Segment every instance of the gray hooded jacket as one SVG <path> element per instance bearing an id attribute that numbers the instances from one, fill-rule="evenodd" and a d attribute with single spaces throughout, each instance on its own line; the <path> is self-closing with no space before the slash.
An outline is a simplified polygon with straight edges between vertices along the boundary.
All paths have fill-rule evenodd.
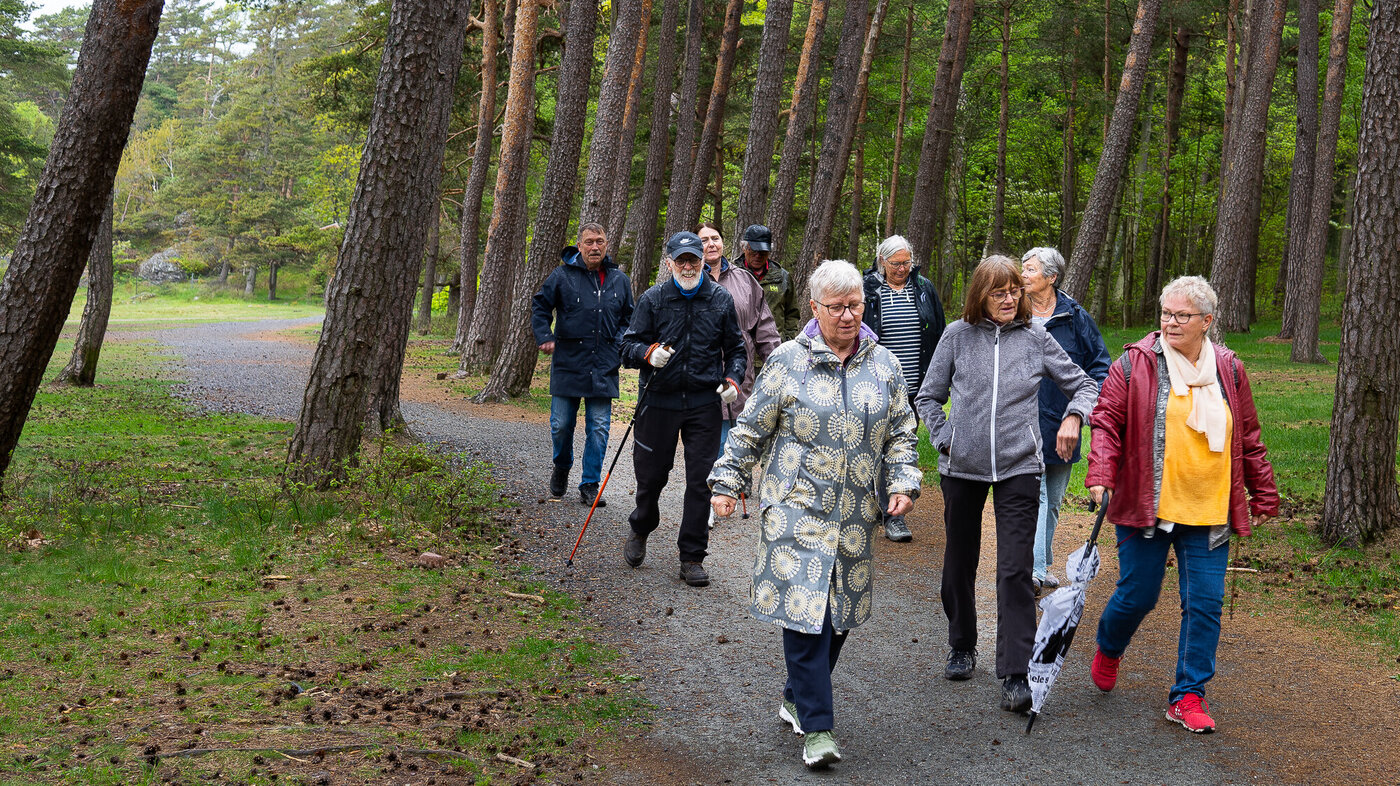
<path id="1" fill-rule="evenodd" d="M 985 319 L 972 325 L 961 319 L 948 326 L 936 349 L 915 402 L 919 416 L 925 421 L 938 455 L 939 474 L 973 480 L 995 482 L 1018 475 L 1040 474 L 1044 469 L 1039 421 L 1039 389 L 1042 378 L 1052 379 L 1069 400 L 1065 415 L 1076 414 L 1086 423 L 1098 396 L 1098 385 L 1068 357 L 1061 345 L 1042 328 L 1017 320 L 1003 326 Z M 951 399 L 950 415 L 945 415 L 943 405 Z"/>

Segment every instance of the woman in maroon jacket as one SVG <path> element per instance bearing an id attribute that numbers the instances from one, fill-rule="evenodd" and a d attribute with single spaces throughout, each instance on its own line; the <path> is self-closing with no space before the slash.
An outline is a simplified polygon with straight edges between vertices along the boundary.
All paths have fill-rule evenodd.
<path id="1" fill-rule="evenodd" d="M 1100 690 L 1109 691 L 1115 686 L 1121 658 L 1138 626 L 1159 599 L 1169 549 L 1176 553 L 1182 612 L 1175 681 L 1170 691 L 1166 717 L 1199 734 L 1216 728 L 1204 698 L 1204 686 L 1214 675 L 1231 531 L 1243 537 L 1278 512 L 1278 496 L 1243 363 L 1230 351 L 1206 338 L 1218 298 L 1204 278 L 1192 276 L 1174 279 L 1161 293 L 1161 328 L 1133 345 L 1112 365 L 1091 418 L 1092 435 L 1086 483 L 1096 503 L 1110 491 L 1107 518 L 1116 525 L 1120 579 L 1100 619 L 1091 677 Z"/>

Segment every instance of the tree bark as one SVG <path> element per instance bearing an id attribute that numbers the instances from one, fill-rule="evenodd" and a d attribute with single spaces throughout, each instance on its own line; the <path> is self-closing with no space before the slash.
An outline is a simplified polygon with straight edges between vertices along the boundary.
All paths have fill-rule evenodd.
<path id="1" fill-rule="evenodd" d="M 740 18 L 743 10 L 744 0 L 729 0 L 727 7 L 712 87 L 690 182 L 686 205 L 686 227 L 694 227 L 699 221 L 711 173 L 711 169 L 720 141 L 726 104 L 737 50 Z M 720 226 L 720 218 L 717 214 L 715 224 Z"/>
<path id="2" fill-rule="evenodd" d="M 848 228 L 846 259 L 860 268 L 860 242 L 862 219 L 865 174 L 864 151 L 865 142 L 862 128 L 865 121 L 868 95 L 862 96 L 855 128 L 856 139 L 854 143 L 854 164 L 852 172 L 852 192 Z"/>
<path id="3" fill-rule="evenodd" d="M 1311 202 L 1319 121 L 1318 98 L 1319 15 L 1317 0 L 1298 0 L 1298 23 L 1299 33 L 1295 79 L 1297 98 L 1297 122 L 1286 219 L 1287 236 L 1273 295 L 1275 301 L 1286 300 L 1286 293 L 1292 288 L 1289 277 L 1298 273 L 1292 262 L 1295 257 L 1300 257 L 1305 245 Z M 1284 308 L 1279 338 L 1292 338 L 1296 328 L 1297 312 Z"/>
<path id="4" fill-rule="evenodd" d="M 498 316 L 505 313 L 518 266 L 519 249 L 517 243 L 524 233 L 522 214 L 527 197 L 529 149 L 533 134 L 535 94 L 534 54 L 541 0 L 520 0 L 517 10 L 500 156 L 493 196 L 493 205 L 476 307 L 484 314 Z M 499 317 L 473 320 L 461 352 L 458 377 L 487 372 L 493 365 L 505 336 L 505 325 Z"/>
<path id="5" fill-rule="evenodd" d="M 1335 162 L 1343 100 L 1353 0 L 1337 0 L 1333 9 L 1333 23 L 1328 65 L 1323 95 L 1307 227 L 1302 253 L 1295 259 L 1296 277 L 1287 294 L 1285 311 L 1294 310 L 1296 320 L 1290 357 L 1293 362 L 1322 363 L 1325 359 L 1318 350 L 1321 293 L 1328 233 L 1333 206 Z"/>
<path id="6" fill-rule="evenodd" d="M 1153 123 L 1153 114 L 1150 109 L 1154 101 L 1155 81 L 1148 80 L 1145 101 L 1150 110 L 1143 112 L 1142 123 L 1138 141 L 1138 159 L 1133 180 L 1133 198 L 1132 213 L 1127 230 L 1124 240 L 1120 241 L 1120 252 L 1116 256 L 1121 265 L 1123 279 L 1122 298 L 1122 326 L 1127 328 L 1134 316 L 1134 303 L 1133 292 L 1143 210 L 1143 185 L 1148 171 Z M 1123 208 L 1120 200 L 1120 213 Z"/>
<path id="7" fill-rule="evenodd" d="M 912 50 L 912 39 L 915 10 L 914 4 L 911 0 L 907 13 L 901 79 L 900 96 L 895 129 L 891 168 L 890 189 L 884 223 L 884 235 L 888 237 L 894 234 L 895 226 L 895 215 L 898 195 L 901 157 L 909 91 L 910 62 Z"/>
<path id="8" fill-rule="evenodd" d="M 737 238 L 748 225 L 762 223 L 769 190 L 769 181 L 773 167 L 773 156 L 779 122 L 779 108 L 793 8 L 793 0 L 771 0 L 767 6 L 757 66 L 742 175 L 736 207 L 736 221 L 733 234 Z"/>
<path id="9" fill-rule="evenodd" d="M 1066 78 L 1069 82 L 1067 106 L 1062 133 L 1062 155 L 1060 209 L 1060 229 L 1058 239 L 1058 249 L 1072 249 L 1075 236 L 1075 220 L 1078 213 L 1077 192 L 1078 188 L 1077 167 L 1077 158 L 1074 139 L 1075 131 L 1078 80 L 1075 71 L 1075 60 L 1071 54 Z"/>
<path id="10" fill-rule="evenodd" d="M 676 232 L 691 228 L 686 221 L 688 193 L 694 164 L 696 112 L 701 53 L 702 25 L 702 13 L 701 0 L 690 0 L 686 26 L 686 47 L 677 111 L 676 135 L 674 144 L 664 236 L 669 237 Z M 658 274 L 658 280 L 668 277 L 668 271 L 663 268 Z"/>
<path id="11" fill-rule="evenodd" d="M 588 164 L 579 223 L 597 222 L 606 227 L 610 221 L 618 159 L 625 119 L 626 106 L 637 49 L 637 44 L 644 22 L 641 0 L 620 0 L 615 4 L 616 16 L 608 47 L 589 149 Z M 576 98 L 559 92 L 562 101 Z"/>
<path id="12" fill-rule="evenodd" d="M 479 274 L 478 270 L 480 215 L 492 154 L 497 83 L 497 54 L 500 32 L 500 0 L 484 0 L 481 76 L 482 90 L 478 106 L 478 126 L 472 165 L 464 191 L 462 208 L 460 273 L 462 296 L 459 302 L 458 319 L 451 354 L 461 355 L 469 333 L 477 300 Z"/>
<path id="13" fill-rule="evenodd" d="M 1395 465 L 1400 406 L 1400 230 L 1400 134 L 1400 1 L 1374 0 L 1370 21 L 1357 155 L 1355 251 L 1349 259 L 1335 402 L 1331 424 L 1321 527 L 1325 540 L 1350 545 L 1372 542 L 1400 522 L 1400 496 L 1397 492 Z"/>
<path id="14" fill-rule="evenodd" d="M 6 470 L 60 334 L 108 201 L 139 95 L 163 3 L 159 0 L 95 0 L 90 10 L 74 78 L 23 228 L 17 238 L 0 291 L 0 479 Z"/>
<path id="15" fill-rule="evenodd" d="M 770 258 L 780 261 L 795 197 L 796 186 L 800 172 L 804 141 L 814 121 L 817 102 L 820 67 L 820 50 L 829 4 L 828 0 L 812 0 L 788 113 L 788 122 L 781 151 L 779 166 L 768 208 L 767 221 L 773 239 Z"/>
<path id="16" fill-rule="evenodd" d="M 611 187 L 611 204 L 607 226 L 608 253 L 616 260 L 620 258 L 627 217 L 629 189 L 639 118 L 643 78 L 653 0 L 643 0 L 641 12 L 642 21 L 635 48 L 624 116 L 621 140 L 616 153 L 613 183 Z"/>
<path id="17" fill-rule="evenodd" d="M 1232 120 L 1227 164 L 1221 175 L 1223 190 L 1218 208 L 1210 280 L 1220 298 L 1214 326 L 1220 331 L 1247 332 L 1250 325 L 1254 261 L 1257 254 L 1259 210 L 1259 191 L 1262 187 L 1264 157 L 1269 103 L 1276 71 L 1287 0 L 1254 0 L 1255 6 L 1250 23 L 1248 52 L 1243 85 L 1236 99 L 1240 108 Z"/>
<path id="18" fill-rule="evenodd" d="M 417 332 L 421 335 L 427 335 L 431 327 L 432 302 L 436 291 L 437 265 L 440 239 L 441 217 L 441 209 L 434 209 L 434 215 L 429 226 L 429 233 L 425 247 L 422 281 L 417 314 Z"/>
<path id="19" fill-rule="evenodd" d="M 643 187 L 637 214 L 639 218 L 630 273 L 634 297 L 638 297 L 649 285 L 656 260 L 660 205 L 667 158 L 668 132 L 671 110 L 670 101 L 676 73 L 675 50 L 681 0 L 664 0 L 654 78 L 650 130 Z"/>
<path id="20" fill-rule="evenodd" d="M 113 245 L 112 232 L 113 206 L 110 195 L 87 263 L 88 277 L 87 299 L 69 362 L 56 378 L 57 383 L 85 387 L 93 387 L 101 350 L 110 315 L 113 292 Z"/>
<path id="21" fill-rule="evenodd" d="M 906 232 L 914 250 L 914 263 L 928 270 L 934 248 L 939 246 L 945 176 L 953 131 L 953 124 L 975 8 L 975 0 L 949 0 L 945 31 L 939 55 L 931 103 L 927 118 L 910 210 L 906 224 Z"/>
<path id="22" fill-rule="evenodd" d="M 1168 80 L 1167 104 L 1164 123 L 1165 145 L 1162 154 L 1162 201 L 1149 251 L 1149 257 L 1145 271 L 1143 291 L 1138 310 L 1140 319 L 1151 320 L 1162 281 L 1162 273 L 1169 245 L 1172 198 L 1172 184 L 1171 167 L 1175 149 L 1180 137 L 1180 113 L 1186 86 L 1186 70 L 1191 34 L 1183 27 L 1179 27 L 1172 38 L 1172 55 Z"/>
<path id="23" fill-rule="evenodd" d="M 1119 190 L 1135 124 L 1138 106 L 1150 59 L 1150 51 L 1162 0 L 1140 0 L 1104 149 L 1097 166 L 1095 176 L 1061 288 L 1071 297 L 1082 301 L 1088 291 L 1092 272 L 1098 264 L 1105 240 L 1108 218 Z"/>
<path id="24" fill-rule="evenodd" d="M 356 457 L 370 394 L 375 391 L 382 412 L 387 399 L 397 408 L 399 378 L 408 334 L 411 299 L 428 229 L 422 217 L 436 206 L 455 85 L 461 61 L 470 2 L 443 3 L 432 0 L 395 0 L 392 6 L 361 168 L 329 297 L 326 316 L 288 456 L 288 477 L 322 486 L 344 475 L 345 465 Z M 387 364 L 392 368 L 392 392 L 376 383 L 376 373 Z"/>
<path id="25" fill-rule="evenodd" d="M 987 243 L 989 253 L 1005 254 L 1004 230 L 1007 140 L 1009 125 L 1009 49 L 1011 38 L 1011 0 L 1000 0 L 1001 20 L 999 89 L 999 114 L 992 217 Z"/>
<path id="26" fill-rule="evenodd" d="M 804 292 L 811 272 L 826 254 L 850 155 L 860 105 L 864 100 L 871 64 L 889 0 L 878 0 L 872 15 L 867 0 L 848 0 L 844 17 L 841 37 L 833 65 L 820 160 L 812 183 L 807 224 L 798 258 L 789 266 L 795 292 Z"/>
<path id="27" fill-rule="evenodd" d="M 532 299 L 550 272 L 558 266 L 560 249 L 565 246 L 585 128 L 597 22 L 597 5 L 591 2 L 575 2 L 570 9 L 565 38 L 565 49 L 560 68 L 554 129 L 527 262 L 517 279 L 509 306 L 505 342 L 484 389 L 472 399 L 478 403 L 499 401 L 528 392 L 539 352 L 530 325 Z"/>
<path id="28" fill-rule="evenodd" d="M 1237 57 L 1240 48 L 1238 38 L 1239 0 L 1229 0 L 1224 22 L 1226 27 L 1224 75 L 1225 81 L 1225 98 L 1223 109 L 1221 136 L 1221 171 L 1225 169 L 1229 151 L 1231 122 L 1238 100 L 1238 76 Z"/>

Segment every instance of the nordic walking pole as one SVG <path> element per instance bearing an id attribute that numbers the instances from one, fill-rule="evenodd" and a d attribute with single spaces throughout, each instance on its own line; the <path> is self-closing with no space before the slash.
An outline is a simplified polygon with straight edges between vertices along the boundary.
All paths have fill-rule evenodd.
<path id="1" fill-rule="evenodd" d="M 641 410 L 647 387 L 645 384 L 639 391 L 638 400 L 632 420 L 629 424 L 619 444 L 613 460 L 602 480 L 597 494 L 591 506 L 575 545 L 566 562 L 566 567 L 571 567 L 576 553 L 579 547 L 603 492 L 618 461 L 638 415 Z M 655 373 L 648 381 L 648 386 L 655 375 Z M 663 342 L 662 346 L 670 346 Z"/>
<path id="2" fill-rule="evenodd" d="M 742 492 L 740 492 L 740 499 L 742 506 L 742 513 L 741 518 L 746 520 L 750 518 L 750 515 L 747 510 L 746 499 L 746 495 Z"/>

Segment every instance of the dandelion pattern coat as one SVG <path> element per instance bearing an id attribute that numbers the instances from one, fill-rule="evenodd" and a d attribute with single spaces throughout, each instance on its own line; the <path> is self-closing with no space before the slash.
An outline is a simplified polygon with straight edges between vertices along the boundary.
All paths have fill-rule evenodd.
<path id="1" fill-rule="evenodd" d="M 889 350 L 877 344 L 875 334 L 862 326 L 858 350 L 843 364 L 823 340 L 814 319 L 795 340 L 784 343 L 769 357 L 709 479 L 713 492 L 733 496 L 746 487 L 756 464 L 763 462 L 759 512 L 761 536 L 753 567 L 751 613 L 760 620 L 803 633 L 820 634 L 828 603 L 835 630 L 847 631 L 870 619 L 872 608 L 872 534 L 882 518 L 876 491 L 877 472 L 884 472 L 889 492 L 918 497 L 921 481 L 916 449 L 916 421 L 898 361 Z"/>

